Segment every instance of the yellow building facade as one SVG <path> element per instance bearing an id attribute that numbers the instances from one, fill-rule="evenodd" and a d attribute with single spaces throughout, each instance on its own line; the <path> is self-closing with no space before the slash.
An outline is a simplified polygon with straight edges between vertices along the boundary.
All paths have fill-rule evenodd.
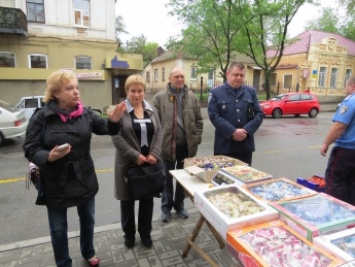
<path id="1" fill-rule="evenodd" d="M 355 42 L 335 34 L 309 30 L 293 38 L 292 44 L 286 46 L 281 60 L 276 70 L 272 75 L 271 80 L 272 91 L 276 94 L 289 92 L 304 91 L 308 90 L 317 95 L 322 102 L 340 101 L 344 96 L 344 86 L 347 79 L 353 75 L 355 68 Z M 273 55 L 271 50 L 268 55 Z"/>
<path id="2" fill-rule="evenodd" d="M 36 7 L 37 17 L 32 14 L 33 1 L 6 1 L 0 0 L 0 12 L 10 14 L 5 22 L 4 16 L 0 16 L 0 99 L 15 105 L 22 96 L 44 95 L 46 79 L 51 72 L 63 69 L 73 70 L 78 77 L 81 96 L 84 105 L 103 110 L 110 105 L 118 103 L 125 97 L 124 84 L 127 77 L 132 74 L 141 73 L 143 68 L 143 62 L 142 55 L 116 53 L 117 45 L 115 38 L 115 0 L 65 0 L 59 1 L 39 0 Z"/>

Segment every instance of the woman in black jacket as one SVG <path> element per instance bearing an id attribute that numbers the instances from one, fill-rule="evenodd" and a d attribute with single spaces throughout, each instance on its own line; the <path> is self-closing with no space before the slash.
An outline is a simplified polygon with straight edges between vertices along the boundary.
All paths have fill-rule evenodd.
<path id="1" fill-rule="evenodd" d="M 46 105 L 34 114 L 30 120 L 26 133 L 26 138 L 23 146 L 25 157 L 39 167 L 44 194 L 39 196 L 35 203 L 39 205 L 46 205 L 48 213 L 50 232 L 56 264 L 61 267 L 72 267 L 72 261 L 69 255 L 67 229 L 67 208 L 76 206 L 80 222 L 80 243 L 81 253 L 91 266 L 98 266 L 100 261 L 96 255 L 93 243 L 95 216 L 95 197 L 99 188 L 94 166 L 90 153 L 90 145 L 92 133 L 99 135 L 115 135 L 121 127 L 119 122 L 126 109 L 125 103 L 118 104 L 106 120 L 101 118 L 90 109 L 85 107 L 81 104 L 77 76 L 71 71 L 55 71 L 48 77 L 44 101 Z M 69 144 L 65 149 L 57 149 L 62 144 Z"/>

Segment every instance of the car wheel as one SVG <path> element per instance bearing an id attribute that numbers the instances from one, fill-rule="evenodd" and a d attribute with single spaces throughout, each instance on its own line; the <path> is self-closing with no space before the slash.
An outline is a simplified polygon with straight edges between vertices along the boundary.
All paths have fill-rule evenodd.
<path id="1" fill-rule="evenodd" d="M 308 114 L 310 118 L 315 118 L 317 116 L 318 112 L 319 111 L 315 108 L 312 108 Z"/>
<path id="2" fill-rule="evenodd" d="M 280 118 L 282 115 L 282 111 L 281 110 L 277 108 L 278 109 L 273 110 L 272 115 L 273 118 Z"/>
<path id="3" fill-rule="evenodd" d="M 4 143 L 5 139 L 1 132 L 0 133 L 0 146 Z"/>

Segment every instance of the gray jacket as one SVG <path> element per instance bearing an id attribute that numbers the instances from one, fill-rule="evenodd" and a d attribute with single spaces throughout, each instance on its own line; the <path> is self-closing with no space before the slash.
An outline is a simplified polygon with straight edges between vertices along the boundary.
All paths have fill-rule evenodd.
<path id="1" fill-rule="evenodd" d="M 128 190 L 127 181 L 124 175 L 131 165 L 136 163 L 141 152 L 140 143 L 135 134 L 133 129 L 131 117 L 127 108 L 127 111 L 120 120 L 121 127 L 117 135 L 112 136 L 112 141 L 116 149 L 114 170 L 115 176 L 114 187 L 114 195 L 116 199 L 123 200 L 129 200 L 130 198 Z M 145 110 L 148 114 L 154 126 L 154 132 L 150 147 L 150 154 L 154 155 L 160 163 L 160 158 L 162 139 L 162 131 L 160 121 L 157 113 L 153 106 L 144 100 L 144 104 Z"/>
<path id="2" fill-rule="evenodd" d="M 171 161 L 176 161 L 176 142 L 177 120 L 177 110 L 176 112 L 177 101 L 176 97 L 170 92 L 168 83 L 166 90 L 159 91 L 153 98 L 152 103 L 157 110 L 160 118 L 163 129 L 163 140 L 161 158 Z M 203 119 L 198 99 L 197 99 L 192 90 L 190 90 L 185 86 L 185 92 L 182 103 L 183 122 L 186 135 L 188 151 L 188 157 L 193 157 L 196 155 L 198 146 L 201 142 L 203 127 Z"/>

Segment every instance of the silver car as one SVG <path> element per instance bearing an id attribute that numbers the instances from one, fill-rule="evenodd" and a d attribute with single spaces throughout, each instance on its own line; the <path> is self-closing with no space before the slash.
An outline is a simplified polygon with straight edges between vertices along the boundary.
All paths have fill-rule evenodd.
<path id="1" fill-rule="evenodd" d="M 0 145 L 2 145 L 6 139 L 18 137 L 24 137 L 28 123 L 27 119 L 26 119 L 24 110 L 21 110 L 10 104 L 0 100 Z"/>

